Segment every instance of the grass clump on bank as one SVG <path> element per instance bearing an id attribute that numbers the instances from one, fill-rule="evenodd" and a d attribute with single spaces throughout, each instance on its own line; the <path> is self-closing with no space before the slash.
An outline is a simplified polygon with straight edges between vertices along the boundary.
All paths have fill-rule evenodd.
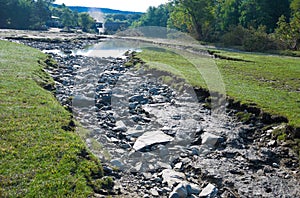
<path id="1" fill-rule="evenodd" d="M 103 171 L 99 160 L 88 151 L 84 143 L 81 139 L 74 131 L 74 127 L 71 114 L 60 105 L 51 92 L 47 91 L 40 86 L 50 87 L 53 85 L 53 81 L 43 69 L 44 66 L 38 63 L 44 63 L 47 58 L 45 55 L 37 50 L 18 44 L 5 41 L 0 41 L 0 156 L 0 197 L 86 197 L 91 195 L 102 187 L 111 186 L 111 180 L 103 177 Z"/>

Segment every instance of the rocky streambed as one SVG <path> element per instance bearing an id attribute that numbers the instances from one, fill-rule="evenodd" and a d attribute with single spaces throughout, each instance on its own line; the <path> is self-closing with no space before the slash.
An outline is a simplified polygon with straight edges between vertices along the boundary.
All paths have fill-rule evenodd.
<path id="1" fill-rule="evenodd" d="M 199 93 L 195 94 L 194 88 L 184 85 L 179 91 L 172 86 L 164 84 L 160 79 L 163 74 L 157 71 L 152 72 L 143 66 L 139 68 L 129 67 L 127 63 L 132 58 L 133 54 L 128 52 L 126 56 L 116 58 L 108 57 L 104 58 L 71 55 L 72 49 L 81 48 L 96 41 L 59 42 L 55 43 L 23 40 L 22 42 L 42 50 L 58 49 L 66 54 L 51 54 L 58 64 L 48 64 L 47 70 L 55 80 L 55 94 L 58 100 L 68 109 L 87 131 L 83 136 L 91 150 L 103 161 L 105 173 L 114 178 L 115 182 L 114 190 L 110 192 L 98 192 L 100 196 L 110 195 L 122 197 L 270 197 L 300 197 L 298 159 L 289 148 L 284 147 L 276 140 L 272 140 L 272 132 L 281 125 L 275 126 L 263 131 L 261 123 L 243 124 L 231 116 L 235 110 L 229 109 L 224 113 L 216 115 L 211 115 L 211 111 L 202 103 L 198 101 Z"/>

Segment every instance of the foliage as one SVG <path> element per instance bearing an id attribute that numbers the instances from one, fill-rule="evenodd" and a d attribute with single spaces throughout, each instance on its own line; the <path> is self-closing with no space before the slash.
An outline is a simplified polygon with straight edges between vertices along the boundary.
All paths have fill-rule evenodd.
<path id="1" fill-rule="evenodd" d="M 170 28 L 189 33 L 198 40 L 213 42 L 218 42 L 221 40 L 226 45 L 241 45 L 245 50 L 256 51 L 261 51 L 280 48 L 285 49 L 284 45 L 290 45 L 291 40 L 283 37 L 293 37 L 294 49 L 297 49 L 298 41 L 297 37 L 298 23 L 296 13 L 300 6 L 299 0 L 275 0 L 271 2 L 268 0 L 217 0 L 213 1 L 207 0 L 173 0 L 156 8 L 150 7 L 147 12 L 143 15 L 141 19 L 134 23 L 135 26 L 160 26 Z M 278 22 L 279 19 L 282 15 L 291 21 L 289 28 L 282 28 L 287 26 L 282 23 L 282 19 Z M 280 37 L 274 37 L 273 32 L 277 31 L 278 25 L 281 25 L 282 32 L 286 32 Z M 165 14 L 161 13 L 165 9 Z"/>
<path id="2" fill-rule="evenodd" d="M 132 25 L 133 27 L 148 26 L 154 26 L 167 27 L 167 23 L 169 16 L 169 5 L 167 4 L 163 5 L 161 5 L 157 7 L 149 7 L 146 13 L 137 21 Z"/>
<path id="3" fill-rule="evenodd" d="M 188 32 L 192 34 L 195 38 L 199 40 L 207 41 L 211 40 L 214 21 L 213 8 L 213 1 L 205 0 L 175 0 L 174 3 L 175 7 L 178 7 L 178 9 L 174 9 L 173 12 L 178 12 L 180 13 L 171 14 L 171 21 L 169 24 L 173 22 L 173 26 L 177 27 L 178 29 L 184 25 L 184 24 L 178 24 L 178 21 L 183 22 L 186 20 Z"/>
<path id="4" fill-rule="evenodd" d="M 30 48 L 23 45 L 12 43 L 5 41 L 0 41 L 0 70 L 5 72 L 0 73 L 0 176 L 0 197 L 89 197 L 99 188 L 112 186 L 112 181 L 108 178 L 103 178 L 103 171 L 99 160 L 87 150 L 85 144 L 72 128 L 72 122 L 70 113 L 65 110 L 58 102 L 52 94 L 39 86 L 54 83 L 48 74 L 44 71 L 46 55 L 35 49 Z"/>
<path id="5" fill-rule="evenodd" d="M 300 12 L 300 0 L 292 0 L 291 5 L 290 6 L 292 10 L 294 13 L 299 12 Z"/>
<path id="6" fill-rule="evenodd" d="M 223 43 L 227 46 L 242 46 L 244 42 L 244 40 L 250 36 L 249 34 L 250 34 L 248 30 L 240 25 L 236 26 L 231 26 L 228 28 L 228 32 L 223 35 L 221 39 L 222 43 Z"/>
<path id="7" fill-rule="evenodd" d="M 85 31 L 90 31 L 94 29 L 95 21 L 89 16 L 87 16 L 87 13 L 83 13 L 79 16 L 78 12 L 74 11 L 74 12 L 66 6 L 64 4 L 60 6 L 52 7 L 53 0 L 34 0 L 36 1 L 28 0 L 0 0 L 1 9 L 0 10 L 0 28 L 28 29 L 35 29 L 39 30 L 48 28 L 45 25 L 51 21 L 51 16 L 59 17 L 61 22 L 63 26 L 68 28 L 81 26 Z"/>
<path id="8" fill-rule="evenodd" d="M 0 14 L 0 28 L 4 28 L 35 29 L 42 29 L 46 23 L 46 21 L 50 19 L 51 15 L 49 7 L 55 0 L 38 0 L 34 1 L 28 0 L 0 0 L 1 9 Z"/>
<path id="9" fill-rule="evenodd" d="M 223 31 L 226 31 L 230 29 L 230 27 L 238 26 L 239 22 L 239 19 L 241 14 L 239 9 L 241 4 L 242 0 L 219 0 L 217 4 L 216 3 L 215 11 L 217 18 L 217 22 L 219 26 L 219 29 Z"/>
<path id="10" fill-rule="evenodd" d="M 245 30 L 248 32 L 248 36 L 244 38 L 242 45 L 245 51 L 256 51 L 263 52 L 269 50 L 276 50 L 277 48 L 276 43 L 266 32 L 266 27 L 264 26 L 259 26 L 258 29 L 254 29 L 252 28 L 248 30 Z"/>
<path id="11" fill-rule="evenodd" d="M 84 12 L 80 13 L 76 12 L 78 11 L 73 11 L 68 7 L 64 4 L 63 4 L 59 6 L 52 7 L 52 14 L 57 17 L 59 17 L 60 21 L 61 21 L 63 26 L 69 28 L 67 29 L 78 27 L 82 28 L 83 31 L 88 32 L 93 32 L 95 29 L 95 21 L 89 14 Z"/>
<path id="12" fill-rule="evenodd" d="M 278 22 L 278 27 L 276 30 L 276 36 L 286 47 L 287 48 L 294 50 L 300 49 L 300 12 L 296 12 L 292 18 L 290 22 L 286 22 L 286 20 L 285 16 L 281 16 Z"/>

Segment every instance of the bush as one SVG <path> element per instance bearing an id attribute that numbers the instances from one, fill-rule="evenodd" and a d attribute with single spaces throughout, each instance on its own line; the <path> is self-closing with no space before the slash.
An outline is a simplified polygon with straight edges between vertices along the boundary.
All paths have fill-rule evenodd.
<path id="1" fill-rule="evenodd" d="M 249 32 L 244 28 L 240 25 L 238 26 L 232 26 L 229 28 L 229 32 L 228 32 L 222 36 L 221 40 L 224 45 L 227 46 L 242 46 L 243 44 L 244 39 L 249 36 Z"/>
<path id="2" fill-rule="evenodd" d="M 277 46 L 275 41 L 270 35 L 266 33 L 265 26 L 261 26 L 256 30 L 252 28 L 246 31 L 250 32 L 249 33 L 249 36 L 244 39 L 243 44 L 243 48 L 247 51 L 260 51 L 260 52 L 268 50 L 272 50 L 277 49 Z"/>
<path id="3" fill-rule="evenodd" d="M 242 46 L 244 50 L 249 51 L 261 51 L 272 50 L 280 48 L 280 42 L 277 40 L 271 35 L 266 33 L 266 29 L 265 26 L 261 26 L 257 29 L 251 28 L 247 29 L 239 25 L 239 26 L 230 27 L 229 32 L 226 33 L 221 39 L 225 46 Z"/>

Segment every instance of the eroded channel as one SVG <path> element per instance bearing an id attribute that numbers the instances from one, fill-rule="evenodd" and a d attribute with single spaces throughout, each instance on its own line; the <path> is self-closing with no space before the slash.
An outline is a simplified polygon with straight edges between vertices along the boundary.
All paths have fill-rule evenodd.
<path id="1" fill-rule="evenodd" d="M 271 139 L 272 129 L 257 136 L 262 124 L 242 124 L 233 117 L 229 116 L 234 110 L 229 109 L 224 113 L 213 116 L 205 104 L 200 102 L 193 88 L 183 82 L 181 87 L 178 91 L 175 86 L 164 84 L 161 80 L 162 73 L 145 69 L 143 65 L 138 68 L 125 66 L 132 54 L 123 55 L 128 49 L 137 50 L 127 43 L 118 47 L 108 41 L 104 44 L 100 42 L 88 50 L 77 50 L 85 45 L 95 43 L 86 41 L 72 45 L 68 43 L 46 43 L 30 41 L 22 41 L 29 45 L 44 50 L 59 50 L 59 54 L 54 51 L 48 51 L 59 64 L 46 68 L 56 82 L 56 98 L 71 111 L 84 128 L 79 131 L 89 147 L 103 161 L 105 172 L 115 178 L 115 188 L 113 192 L 100 192 L 123 197 L 270 197 L 300 197 L 299 181 L 296 176 L 298 173 L 296 156 L 288 149 L 277 145 L 276 141 Z M 281 160 L 282 155 L 286 156 L 285 163 Z"/>

